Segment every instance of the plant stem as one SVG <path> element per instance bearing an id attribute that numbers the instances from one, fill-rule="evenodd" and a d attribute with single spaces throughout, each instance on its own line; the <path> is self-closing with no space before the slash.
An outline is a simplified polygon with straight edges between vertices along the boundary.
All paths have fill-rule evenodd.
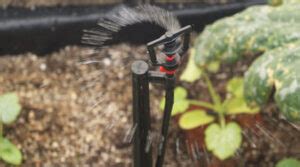
<path id="1" fill-rule="evenodd" d="M 203 72 L 204 79 L 209 91 L 209 93 L 213 101 L 214 105 L 221 106 L 221 100 L 220 96 L 216 93 L 216 91 L 213 86 L 209 78 L 206 73 L 207 72 Z"/>
<path id="2" fill-rule="evenodd" d="M 226 122 L 224 114 L 223 107 L 219 113 L 218 111 L 219 120 L 221 127 L 224 128 L 226 124 Z"/>
<path id="3" fill-rule="evenodd" d="M 222 104 L 220 95 L 217 93 L 212 84 L 210 79 L 204 71 L 203 73 L 204 79 L 209 91 L 211 97 L 214 103 L 214 110 L 218 113 L 219 121 L 219 122 L 221 126 L 221 128 L 224 128 L 226 124 L 226 122 L 224 114 L 224 109 Z"/>
<path id="4" fill-rule="evenodd" d="M 204 107 L 208 109 L 215 110 L 215 109 L 214 105 L 208 102 L 193 100 L 188 100 L 190 104 L 199 106 Z"/>
<path id="5" fill-rule="evenodd" d="M 3 124 L 0 118 L 0 138 L 4 137 L 3 136 Z"/>

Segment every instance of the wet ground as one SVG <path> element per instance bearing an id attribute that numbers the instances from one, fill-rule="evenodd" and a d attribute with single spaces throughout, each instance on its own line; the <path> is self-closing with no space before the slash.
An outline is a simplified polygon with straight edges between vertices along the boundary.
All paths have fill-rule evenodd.
<path id="1" fill-rule="evenodd" d="M 123 140 L 126 130 L 130 129 L 131 105 L 131 92 L 129 70 L 121 70 L 131 66 L 128 62 L 122 61 L 121 57 L 127 57 L 126 55 L 131 53 L 131 48 L 124 46 L 119 46 L 118 49 L 114 48 L 105 50 L 97 55 L 112 56 L 99 63 L 86 65 L 80 63 L 85 57 L 84 55 L 89 51 L 76 47 L 68 47 L 56 53 L 42 57 L 38 57 L 32 54 L 28 54 L 16 56 L 8 56 L 0 57 L 0 94 L 13 91 L 18 93 L 21 99 L 23 108 L 17 123 L 5 128 L 5 134 L 22 149 L 24 160 L 23 166 L 82 166 L 86 165 L 99 166 L 130 166 L 130 146 L 123 144 Z"/>
<path id="2" fill-rule="evenodd" d="M 129 144 L 131 136 L 127 135 L 132 127 L 131 118 L 132 107 L 130 66 L 133 59 L 147 59 L 145 49 L 141 47 L 131 47 L 124 45 L 119 45 L 104 49 L 98 53 L 93 53 L 93 50 L 79 47 L 67 47 L 58 52 L 41 57 L 32 54 L 0 56 L 0 94 L 13 91 L 19 95 L 23 108 L 21 114 L 16 123 L 5 127 L 5 135 L 21 148 L 24 158 L 23 167 L 41 166 L 79 166 L 122 167 L 131 166 L 131 145 Z M 276 107 L 272 103 L 263 109 L 262 117 L 264 121 L 257 133 L 245 128 L 244 142 L 242 147 L 233 159 L 239 162 L 237 166 L 274 166 L 275 162 L 284 157 L 289 156 L 300 158 L 300 131 L 298 126 L 287 122 L 278 116 Z M 186 133 L 182 132 L 177 126 L 174 119 L 171 125 L 170 138 L 166 155 L 166 167 L 196 166 L 197 162 L 209 159 L 207 165 L 214 166 L 218 164 L 209 153 L 201 154 L 199 160 L 194 160 L 193 155 L 188 154 Z M 212 79 L 218 91 L 224 94 L 224 86 L 227 80 L 233 75 L 240 75 L 246 70 L 250 60 L 246 60 L 235 65 L 235 69 L 224 65 L 220 73 L 213 75 Z M 153 132 L 159 128 L 162 114 L 158 109 L 162 87 L 151 85 L 151 93 Z M 191 90 L 189 97 L 207 97 L 207 92 L 202 80 L 193 84 L 177 83 Z M 5 166 L 1 161 L 0 166 Z"/>

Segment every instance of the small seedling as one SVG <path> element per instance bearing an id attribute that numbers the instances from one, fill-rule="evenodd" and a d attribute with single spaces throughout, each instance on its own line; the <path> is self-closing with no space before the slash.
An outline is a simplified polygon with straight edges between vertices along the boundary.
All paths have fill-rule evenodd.
<path id="1" fill-rule="evenodd" d="M 12 143 L 6 138 L 4 137 L 3 132 L 3 124 L 10 124 L 14 122 L 19 114 L 21 110 L 21 108 L 17 94 L 13 93 L 6 93 L 8 94 L 1 95 L 0 98 L 0 157 L 3 161 L 13 165 L 20 165 L 22 160 L 22 155 L 19 149 Z"/>
<path id="2" fill-rule="evenodd" d="M 234 78 L 229 81 L 226 88 L 228 94 L 225 100 L 221 102 L 221 97 L 215 90 L 209 78 L 206 74 L 202 72 L 201 76 L 203 76 L 213 103 L 203 101 L 193 100 L 187 99 L 187 91 L 181 87 L 177 87 L 175 90 L 175 100 L 172 115 L 182 114 L 179 120 L 179 125 L 182 129 L 187 130 L 199 127 L 199 126 L 208 125 L 205 131 L 205 143 L 208 150 L 212 151 L 213 154 L 222 160 L 226 159 L 232 156 L 241 145 L 242 141 L 242 130 L 240 126 L 235 121 L 226 122 L 225 117 L 227 115 L 247 113 L 248 114 L 255 114 L 259 112 L 259 108 L 252 108 L 248 107 L 244 98 L 243 93 L 243 78 Z M 186 112 L 190 105 L 199 106 L 199 108 L 206 108 L 207 110 L 211 110 L 215 114 L 209 114 L 205 110 L 197 109 L 190 111 Z M 161 107 L 164 106 L 164 100 L 162 100 Z M 218 120 L 218 123 L 212 123 L 216 120 Z"/>

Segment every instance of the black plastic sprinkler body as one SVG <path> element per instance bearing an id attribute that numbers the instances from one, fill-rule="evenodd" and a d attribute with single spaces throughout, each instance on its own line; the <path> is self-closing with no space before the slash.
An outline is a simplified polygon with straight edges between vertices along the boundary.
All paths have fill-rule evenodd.
<path id="1" fill-rule="evenodd" d="M 160 72 L 156 71 L 149 71 L 149 65 L 143 61 L 135 61 L 132 66 L 133 101 L 133 120 L 136 131 L 134 137 L 134 167 L 152 167 L 152 151 L 150 145 L 150 149 L 146 149 L 151 125 L 150 118 L 149 95 L 149 83 L 159 83 L 165 85 L 165 92 L 166 90 L 165 99 L 166 103 L 165 103 L 161 133 L 161 139 L 158 150 L 158 154 L 155 165 L 157 167 L 161 167 L 163 164 L 166 147 L 168 130 L 171 113 L 174 101 L 174 89 L 176 80 L 175 73 L 180 63 L 181 56 L 188 50 L 190 34 L 192 27 L 190 26 L 186 26 L 172 33 L 169 32 L 157 39 L 147 44 L 147 47 L 152 66 L 160 66 Z M 158 60 L 155 51 L 155 47 L 159 46 L 164 45 L 162 52 L 165 57 L 163 60 Z M 182 44 L 178 41 L 178 37 L 184 34 L 183 42 Z"/>

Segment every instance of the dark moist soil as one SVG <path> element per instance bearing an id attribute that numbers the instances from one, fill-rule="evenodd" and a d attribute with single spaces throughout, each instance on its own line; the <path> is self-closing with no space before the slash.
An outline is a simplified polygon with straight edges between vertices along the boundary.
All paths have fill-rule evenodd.
<path id="1" fill-rule="evenodd" d="M 16 123 L 5 127 L 5 136 L 12 140 L 22 151 L 24 158 L 22 166 L 26 167 L 41 166 L 67 166 L 124 167 L 131 166 L 131 145 L 129 144 L 131 136 L 127 135 L 132 127 L 131 117 L 132 113 L 130 65 L 134 59 L 147 59 L 145 47 L 130 47 L 126 45 L 120 45 L 104 49 L 94 54 L 92 49 L 77 47 L 67 47 L 58 52 L 42 57 L 28 53 L 23 55 L 0 56 L 0 94 L 13 91 L 18 93 L 23 107 L 21 114 Z M 255 116 L 254 120 L 248 116 L 239 116 L 238 121 L 247 125 L 244 130 L 243 146 L 238 152 L 235 157 L 221 164 L 200 146 L 194 145 L 191 152 L 191 144 L 201 141 L 201 131 L 184 132 L 179 129 L 176 123 L 176 119 L 172 120 L 170 129 L 168 145 L 166 155 L 166 167 L 187 167 L 204 165 L 209 166 L 249 166 L 270 167 L 281 158 L 289 156 L 300 158 L 300 133 L 299 128 L 287 122 L 278 116 L 278 109 L 271 103 L 261 111 L 263 111 L 258 125 L 251 123 L 258 120 Z M 226 81 L 234 75 L 242 75 L 253 58 L 250 58 L 231 67 L 223 66 L 221 72 L 212 75 L 213 82 L 219 92 L 224 95 Z M 162 114 L 158 109 L 159 104 L 162 94 L 163 87 L 151 84 L 151 105 L 153 132 L 153 141 L 154 151 L 156 151 Z M 209 100 L 206 88 L 201 80 L 191 84 L 179 82 L 178 85 L 184 86 L 189 90 L 191 98 L 200 98 Z M 102 60 L 92 63 L 86 60 Z M 253 126 L 257 129 L 253 131 L 249 126 Z M 5 166 L 1 161 L 0 167 Z"/>

